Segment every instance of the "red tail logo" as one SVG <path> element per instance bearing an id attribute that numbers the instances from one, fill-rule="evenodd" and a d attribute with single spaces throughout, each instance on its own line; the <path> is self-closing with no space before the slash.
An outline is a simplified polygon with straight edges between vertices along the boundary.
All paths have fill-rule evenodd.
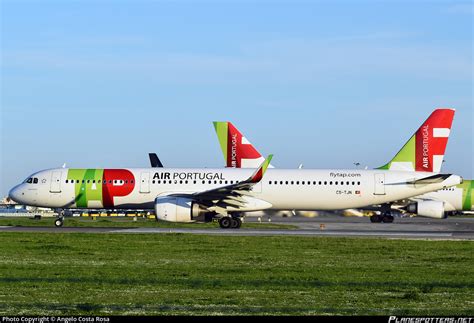
<path id="1" fill-rule="evenodd" d="M 228 128 L 227 163 L 226 167 L 241 168 L 241 159 L 256 159 L 262 157 L 260 153 L 248 142 L 246 140 L 238 130 L 229 122 L 228 124 Z"/>
<path id="2" fill-rule="evenodd" d="M 416 157 L 416 171 L 433 172 L 439 172 L 442 164 L 454 116 L 455 111 L 451 109 L 436 109 L 419 129 L 416 133 L 415 145 Z"/>

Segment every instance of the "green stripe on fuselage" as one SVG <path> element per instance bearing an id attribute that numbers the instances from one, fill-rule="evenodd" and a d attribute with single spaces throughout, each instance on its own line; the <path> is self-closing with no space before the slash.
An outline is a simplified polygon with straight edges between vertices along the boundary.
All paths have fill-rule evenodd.
<path id="1" fill-rule="evenodd" d="M 69 169 L 67 179 L 70 180 L 74 180 L 75 188 L 75 202 L 77 207 L 88 207 L 88 201 L 97 201 L 102 203 L 102 187 L 103 169 Z"/>

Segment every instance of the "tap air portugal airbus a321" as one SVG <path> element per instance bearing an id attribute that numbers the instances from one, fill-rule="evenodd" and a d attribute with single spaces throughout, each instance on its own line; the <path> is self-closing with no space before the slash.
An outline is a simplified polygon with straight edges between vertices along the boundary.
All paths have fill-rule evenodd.
<path id="1" fill-rule="evenodd" d="M 209 221 L 216 216 L 222 228 L 240 228 L 242 212 L 265 210 L 328 210 L 354 208 L 400 200 L 460 184 L 463 178 L 456 175 L 431 173 L 441 162 L 453 116 L 453 110 L 446 111 L 424 130 L 421 140 L 423 157 L 420 163 L 421 171 L 414 169 L 410 170 L 402 167 L 407 163 L 401 160 L 399 169 L 395 170 L 392 166 L 374 170 L 338 169 L 268 169 L 272 155 L 262 161 L 257 169 L 233 168 L 197 168 L 192 169 L 162 168 L 82 169 L 57 168 L 40 171 L 31 175 L 22 183 L 13 188 L 9 193 L 11 199 L 22 204 L 56 209 L 59 215 L 55 225 L 62 226 L 65 210 L 72 208 L 141 209 L 154 209 L 157 219 L 174 222 Z M 413 143 L 413 149 L 418 152 L 418 144 Z M 396 159 L 388 165 L 397 164 Z"/>
<path id="2" fill-rule="evenodd" d="M 440 173 L 444 153 L 454 114 L 454 110 L 446 109 L 437 109 L 431 115 L 389 163 L 379 169 L 395 170 L 424 171 Z M 465 179 L 462 184 L 444 188 L 440 190 L 409 198 L 404 201 L 398 201 L 392 206 L 401 208 L 402 211 L 432 218 L 445 218 L 449 212 L 474 211 L 474 181 Z M 213 122 L 220 143 L 227 167 L 242 168 L 256 168 L 265 159 L 231 122 Z M 371 217 L 371 222 L 393 222 L 393 217 L 390 213 L 390 206 L 386 205 L 379 208 L 384 212 Z M 431 157 L 427 156 L 430 150 L 435 154 Z M 428 158 L 432 158 L 432 164 Z M 438 145 L 437 140 L 441 140 Z"/>

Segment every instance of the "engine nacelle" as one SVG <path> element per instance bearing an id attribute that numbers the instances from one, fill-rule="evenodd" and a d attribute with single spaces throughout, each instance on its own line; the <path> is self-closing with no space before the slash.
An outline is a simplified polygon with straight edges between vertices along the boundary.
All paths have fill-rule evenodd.
<path id="1" fill-rule="evenodd" d="M 445 211 L 444 202 L 440 201 L 418 201 L 418 202 L 407 205 L 406 210 L 411 213 L 418 214 L 416 215 L 426 217 L 433 218 L 442 219 L 447 217 Z"/>
<path id="2" fill-rule="evenodd" d="M 206 209 L 195 203 L 190 199 L 179 197 L 165 196 L 163 197 L 159 197 L 155 199 L 155 214 L 157 219 L 165 221 L 174 222 L 193 222 L 197 220 L 202 220 L 206 217 L 204 216 L 209 213 Z"/>

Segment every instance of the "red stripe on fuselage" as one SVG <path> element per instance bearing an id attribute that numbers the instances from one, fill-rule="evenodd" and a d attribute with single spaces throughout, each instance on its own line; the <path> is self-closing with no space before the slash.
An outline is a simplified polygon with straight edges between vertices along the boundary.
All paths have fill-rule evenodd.
<path id="1" fill-rule="evenodd" d="M 114 197 L 126 196 L 132 192 L 135 186 L 135 179 L 133 173 L 125 169 L 104 169 L 103 176 L 102 192 L 103 204 L 104 207 L 115 207 Z"/>

